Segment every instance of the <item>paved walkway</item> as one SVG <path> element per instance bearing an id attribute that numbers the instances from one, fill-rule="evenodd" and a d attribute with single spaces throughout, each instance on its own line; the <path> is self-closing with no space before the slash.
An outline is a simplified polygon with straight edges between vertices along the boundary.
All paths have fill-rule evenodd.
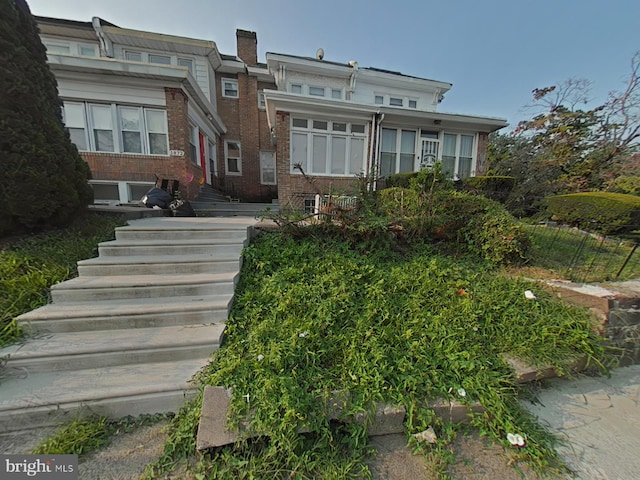
<path id="1" fill-rule="evenodd" d="M 566 440 L 567 444 L 560 448 L 560 453 L 579 479 L 586 480 L 632 480 L 640 478 L 640 364 L 613 370 L 611 377 L 582 377 L 574 381 L 560 380 L 550 381 L 550 387 L 539 392 L 538 397 L 541 404 L 525 405 L 541 422 L 561 438 Z"/>

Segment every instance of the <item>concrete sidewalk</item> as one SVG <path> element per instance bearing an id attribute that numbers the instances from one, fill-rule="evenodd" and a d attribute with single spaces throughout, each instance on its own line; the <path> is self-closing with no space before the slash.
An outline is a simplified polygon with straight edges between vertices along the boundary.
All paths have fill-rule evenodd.
<path id="1" fill-rule="evenodd" d="M 525 407 L 539 418 L 540 422 L 567 443 L 558 450 L 578 479 L 587 480 L 631 480 L 640 478 L 640 364 L 613 370 L 610 378 L 584 376 L 572 381 L 558 379 L 549 381 L 549 387 L 538 392 L 539 404 L 525 403 Z"/>

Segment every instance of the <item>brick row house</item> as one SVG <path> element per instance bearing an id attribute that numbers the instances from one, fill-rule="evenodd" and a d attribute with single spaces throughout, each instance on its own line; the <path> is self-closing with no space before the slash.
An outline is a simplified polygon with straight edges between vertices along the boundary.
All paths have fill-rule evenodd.
<path id="1" fill-rule="evenodd" d="M 92 170 L 96 203 L 135 203 L 159 178 L 179 181 L 181 194 L 188 199 L 196 198 L 201 183 L 209 183 L 229 196 L 247 202 L 268 202 L 277 198 L 282 206 L 313 207 L 318 190 L 349 193 L 354 187 L 356 176 L 374 171 L 378 176 L 414 171 L 439 161 L 452 178 L 463 178 L 483 172 L 488 134 L 507 125 L 503 119 L 437 112 L 439 105 L 451 84 L 374 68 L 359 68 L 356 62 L 341 63 L 324 60 L 321 50 L 315 58 L 267 52 L 266 63 L 258 62 L 256 32 L 236 31 L 237 55 L 220 54 L 214 42 L 121 28 L 96 17 L 89 22 L 36 17 L 64 107 L 64 120 L 73 141 Z M 303 175 L 313 178 L 313 186 Z"/>

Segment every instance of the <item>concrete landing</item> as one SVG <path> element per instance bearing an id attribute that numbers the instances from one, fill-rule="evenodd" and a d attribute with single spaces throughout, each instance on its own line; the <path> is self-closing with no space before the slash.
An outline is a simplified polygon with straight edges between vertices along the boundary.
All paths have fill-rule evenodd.
<path id="1" fill-rule="evenodd" d="M 561 455 L 580 480 L 628 480 L 640 478 L 640 364 L 627 367 L 613 370 L 611 378 L 601 377 L 580 377 L 574 381 L 558 380 L 548 380 L 549 387 L 537 392 L 539 404 L 524 403 L 525 407 L 539 418 L 540 422 L 567 443 L 559 449 Z"/>

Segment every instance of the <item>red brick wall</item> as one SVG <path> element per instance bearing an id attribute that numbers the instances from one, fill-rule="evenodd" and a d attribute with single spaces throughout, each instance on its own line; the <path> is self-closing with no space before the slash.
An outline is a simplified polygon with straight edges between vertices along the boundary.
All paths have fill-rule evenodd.
<path id="1" fill-rule="evenodd" d="M 487 161 L 486 157 L 488 144 L 488 133 L 478 133 L 478 144 L 476 160 L 476 171 L 475 175 L 485 175 L 487 168 Z"/>
<path id="2" fill-rule="evenodd" d="M 257 63 L 257 36 L 255 32 L 238 29 L 236 30 L 237 50 L 237 56 L 250 66 L 255 66 Z"/>
<path id="3" fill-rule="evenodd" d="M 188 99 L 185 93 L 179 88 L 165 88 L 166 106 L 169 142 L 169 150 L 180 150 L 184 152 L 184 156 L 159 156 L 113 153 L 81 152 L 82 157 L 88 162 L 94 180 L 140 181 L 156 181 L 155 177 L 180 180 L 180 192 L 185 198 L 194 199 L 199 190 L 200 166 L 193 163 L 190 158 L 188 121 L 187 110 Z"/>
<path id="4" fill-rule="evenodd" d="M 260 150 L 271 151 L 275 150 L 271 143 L 266 111 L 258 109 L 258 89 L 269 88 L 274 89 L 275 85 L 271 83 L 258 82 L 256 77 L 240 73 L 236 75 L 226 74 L 220 74 L 220 78 L 238 78 L 239 98 L 235 99 L 222 96 L 221 80 L 217 82 L 216 89 L 218 104 L 218 112 L 227 126 L 228 131 L 219 143 L 218 150 L 219 167 L 220 175 L 216 187 L 228 194 L 248 202 L 269 202 L 278 195 L 276 186 L 262 185 L 260 181 Z M 240 141 L 242 158 L 242 176 L 227 174 L 224 147 L 224 140 Z"/>

